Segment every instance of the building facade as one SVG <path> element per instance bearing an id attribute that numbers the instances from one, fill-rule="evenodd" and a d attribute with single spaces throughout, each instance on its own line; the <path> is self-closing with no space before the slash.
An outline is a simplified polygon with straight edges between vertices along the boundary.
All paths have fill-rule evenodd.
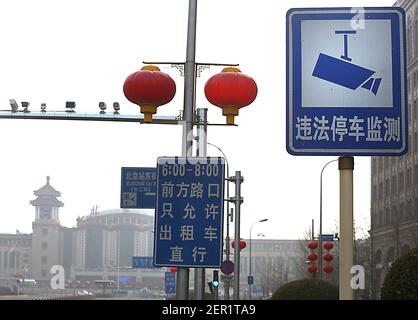
<path id="1" fill-rule="evenodd" d="M 305 253 L 301 248 L 300 240 L 265 239 L 259 238 L 257 239 L 251 239 L 251 276 L 253 276 L 254 282 L 252 289 L 253 294 L 260 295 L 265 297 L 269 296 L 273 293 L 281 286 L 288 282 L 307 277 L 308 273 L 306 270 L 306 257 Z M 248 283 L 247 279 L 250 274 L 250 241 L 245 239 L 247 247 L 241 251 L 240 262 L 240 286 L 247 295 L 248 293 Z"/>
<path id="2" fill-rule="evenodd" d="M 50 178 L 46 177 L 46 184 L 39 189 L 34 191 L 35 199 L 30 201 L 35 210 L 35 216 L 32 226 L 33 234 L 22 234 L 16 230 L 16 234 L 0 234 L 0 280 L 9 281 L 18 276 L 35 279 L 41 286 L 49 286 L 49 282 L 53 274 L 49 273 L 53 265 L 60 265 L 64 267 L 67 282 L 82 284 L 86 282 L 91 284 L 95 280 L 118 280 L 123 285 L 136 285 L 162 287 L 164 283 L 164 270 L 159 268 L 147 269 L 132 269 L 132 256 L 152 257 L 153 251 L 153 234 L 154 216 L 149 210 L 125 209 L 116 209 L 99 212 L 93 209 L 89 215 L 77 218 L 77 224 L 75 228 L 66 228 L 61 225 L 59 217 L 59 209 L 65 205 L 58 199 L 62 195 L 50 183 Z"/>
<path id="3" fill-rule="evenodd" d="M 386 273 L 392 262 L 410 249 L 418 246 L 418 2 L 414 0 L 399 1 L 394 5 L 403 7 L 406 12 L 407 66 L 408 105 L 409 152 L 401 157 L 372 157 L 371 164 L 371 228 L 370 233 L 371 237 L 372 291 L 373 298 L 378 298 L 380 294 L 380 289 Z"/>

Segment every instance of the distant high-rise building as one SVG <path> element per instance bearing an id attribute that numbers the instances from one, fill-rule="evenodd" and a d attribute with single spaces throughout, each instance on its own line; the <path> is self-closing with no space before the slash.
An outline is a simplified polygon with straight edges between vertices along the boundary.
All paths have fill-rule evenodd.
<path id="1" fill-rule="evenodd" d="M 407 68 L 409 139 L 409 152 L 403 157 L 372 157 L 371 166 L 371 228 L 370 232 L 372 243 L 372 290 L 374 298 L 378 298 L 385 274 L 393 261 L 410 249 L 418 245 L 418 2 L 414 0 L 400 0 L 394 5 L 405 8 L 406 14 Z"/>

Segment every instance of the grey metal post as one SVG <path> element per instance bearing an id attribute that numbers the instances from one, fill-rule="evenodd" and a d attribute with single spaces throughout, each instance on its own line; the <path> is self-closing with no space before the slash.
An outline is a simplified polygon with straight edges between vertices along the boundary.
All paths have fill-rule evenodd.
<path id="1" fill-rule="evenodd" d="M 226 227 L 225 248 L 226 260 L 230 260 L 230 232 L 229 234 L 230 228 L 230 219 L 233 215 L 233 209 L 230 210 L 229 203 L 230 203 L 229 198 L 230 195 L 229 190 L 229 181 L 230 183 L 229 174 L 229 163 L 227 158 L 224 152 L 217 146 L 209 142 L 206 143 L 218 149 L 221 153 L 225 159 L 226 165 L 226 200 L 227 198 L 226 205 Z M 230 289 L 230 282 L 226 280 L 225 285 L 225 300 L 229 300 L 230 296 L 229 287 Z"/>
<path id="2" fill-rule="evenodd" d="M 268 219 L 262 219 L 260 220 L 255 222 L 251 225 L 250 230 L 249 249 L 249 276 L 252 276 L 252 229 L 255 224 L 263 222 L 268 221 Z M 249 300 L 253 299 L 252 298 L 252 286 L 253 285 L 249 284 Z"/>
<path id="3" fill-rule="evenodd" d="M 311 240 L 314 240 L 314 219 L 312 219 L 311 235 Z"/>
<path id="4" fill-rule="evenodd" d="M 230 260 L 231 254 L 230 244 L 229 229 L 229 218 L 232 217 L 233 213 L 233 209 L 229 210 L 229 181 L 230 183 L 229 174 L 229 164 L 228 159 L 222 149 L 220 148 L 216 145 L 212 143 L 206 141 L 207 144 L 212 146 L 219 150 L 222 154 L 225 159 L 226 165 L 226 220 L 226 225 L 225 248 L 225 258 L 226 260 Z M 230 283 L 229 281 L 225 281 L 225 300 L 229 300 L 229 291 Z"/>
<path id="5" fill-rule="evenodd" d="M 188 24 L 187 39 L 185 70 L 184 100 L 183 119 L 185 122 L 183 127 L 182 148 L 182 156 L 192 157 L 193 137 L 194 100 L 195 90 L 195 62 L 196 40 L 196 30 L 197 8 L 197 0 L 189 0 Z M 176 300 L 188 300 L 189 286 L 189 268 L 178 268 L 177 274 L 176 295 Z"/>
<path id="6" fill-rule="evenodd" d="M 252 238 L 252 228 L 255 223 L 251 225 L 250 230 L 249 248 L 249 275 L 251 278 L 252 274 Z M 249 290 L 249 300 L 252 300 L 252 286 L 249 282 L 248 284 Z"/>
<path id="7" fill-rule="evenodd" d="M 339 244 L 340 248 L 339 259 L 339 300 L 353 300 L 353 291 L 351 287 L 351 268 L 353 265 L 353 180 L 354 158 L 350 156 L 339 157 L 340 183 L 340 239 Z"/>
<path id="8" fill-rule="evenodd" d="M 197 129 L 197 148 L 196 152 L 198 157 L 206 157 L 207 155 L 207 108 L 198 108 L 197 111 L 198 122 Z M 195 268 L 195 277 L 194 282 L 195 300 L 204 300 L 205 284 L 205 268 Z"/>
<path id="9" fill-rule="evenodd" d="M 239 293 L 240 287 L 239 289 L 240 277 L 240 244 L 239 246 L 240 238 L 240 206 L 244 199 L 241 196 L 241 183 L 245 180 L 241 175 L 241 171 L 235 171 L 235 177 L 231 177 L 231 181 L 235 182 L 235 197 L 231 199 L 235 205 L 235 233 L 234 237 L 235 241 L 234 254 L 234 299 L 239 301 Z"/>
<path id="10" fill-rule="evenodd" d="M 230 218 L 233 214 L 233 208 L 230 209 L 230 211 L 228 206 L 227 209 L 227 215 L 226 219 L 227 223 L 226 234 L 226 260 L 230 260 L 230 241 L 229 224 L 229 220 Z M 231 282 L 226 280 L 225 285 L 225 300 L 229 300 L 230 298 L 230 286 Z M 227 181 L 227 195 L 229 199 L 229 186 L 228 188 L 229 181 Z M 229 207 L 229 202 L 228 200 L 227 204 Z M 229 172 L 228 168 L 226 172 Z"/>
<path id="11" fill-rule="evenodd" d="M 320 178 L 320 212 L 319 229 L 320 227 L 319 234 L 319 240 L 318 238 L 319 244 L 319 261 L 318 265 L 319 269 L 320 280 L 323 280 L 323 276 L 322 267 L 323 263 L 322 259 L 323 259 L 322 255 L 323 251 L 322 246 L 322 200 L 323 196 L 322 187 L 323 173 L 325 168 L 330 164 L 339 160 L 337 159 L 330 161 L 324 165 L 321 171 Z"/>

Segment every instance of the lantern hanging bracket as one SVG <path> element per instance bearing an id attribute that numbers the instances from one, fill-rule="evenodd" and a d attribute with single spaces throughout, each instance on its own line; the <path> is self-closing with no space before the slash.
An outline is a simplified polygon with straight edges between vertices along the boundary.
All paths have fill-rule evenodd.
<path id="1" fill-rule="evenodd" d="M 206 69 L 210 68 L 210 66 L 220 66 L 231 67 L 235 67 L 239 66 L 239 64 L 235 64 L 215 63 L 200 63 L 196 62 L 195 64 L 196 70 L 196 77 L 200 77 L 202 71 Z M 184 70 L 185 62 L 164 62 L 158 61 L 160 62 L 152 61 L 143 61 L 143 64 L 149 64 L 156 65 L 167 64 L 171 65 L 172 68 L 176 68 L 180 73 L 180 76 L 184 77 Z"/>

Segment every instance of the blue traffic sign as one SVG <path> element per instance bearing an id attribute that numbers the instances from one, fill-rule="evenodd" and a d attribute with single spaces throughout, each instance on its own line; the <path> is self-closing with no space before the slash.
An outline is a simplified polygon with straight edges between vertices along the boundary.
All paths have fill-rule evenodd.
<path id="1" fill-rule="evenodd" d="M 154 209 L 156 200 L 156 186 L 157 182 L 156 175 L 156 168 L 142 167 L 121 167 L 121 195 L 120 208 L 141 208 Z"/>
<path id="2" fill-rule="evenodd" d="M 402 8 L 394 7 L 384 8 L 300 8 L 288 10 L 287 17 L 287 126 L 286 132 L 287 150 L 291 155 L 401 155 L 407 153 L 408 147 L 405 21 L 405 13 Z"/>
<path id="3" fill-rule="evenodd" d="M 153 257 L 139 256 L 134 256 L 132 262 L 132 268 L 154 268 L 153 263 Z"/>
<path id="4" fill-rule="evenodd" d="M 333 241 L 334 239 L 334 235 L 332 234 L 322 234 L 321 239 L 323 241 Z"/>
<path id="5" fill-rule="evenodd" d="M 223 222 L 224 182 L 224 159 L 216 157 L 194 158 L 172 157 L 159 157 L 157 168 L 157 198 L 155 218 L 154 247 L 154 265 L 160 267 L 164 266 L 191 267 L 220 267 L 222 254 Z"/>
<path id="6" fill-rule="evenodd" d="M 176 282 L 175 273 L 169 272 L 165 272 L 165 293 L 168 294 L 172 294 L 176 292 Z"/>

